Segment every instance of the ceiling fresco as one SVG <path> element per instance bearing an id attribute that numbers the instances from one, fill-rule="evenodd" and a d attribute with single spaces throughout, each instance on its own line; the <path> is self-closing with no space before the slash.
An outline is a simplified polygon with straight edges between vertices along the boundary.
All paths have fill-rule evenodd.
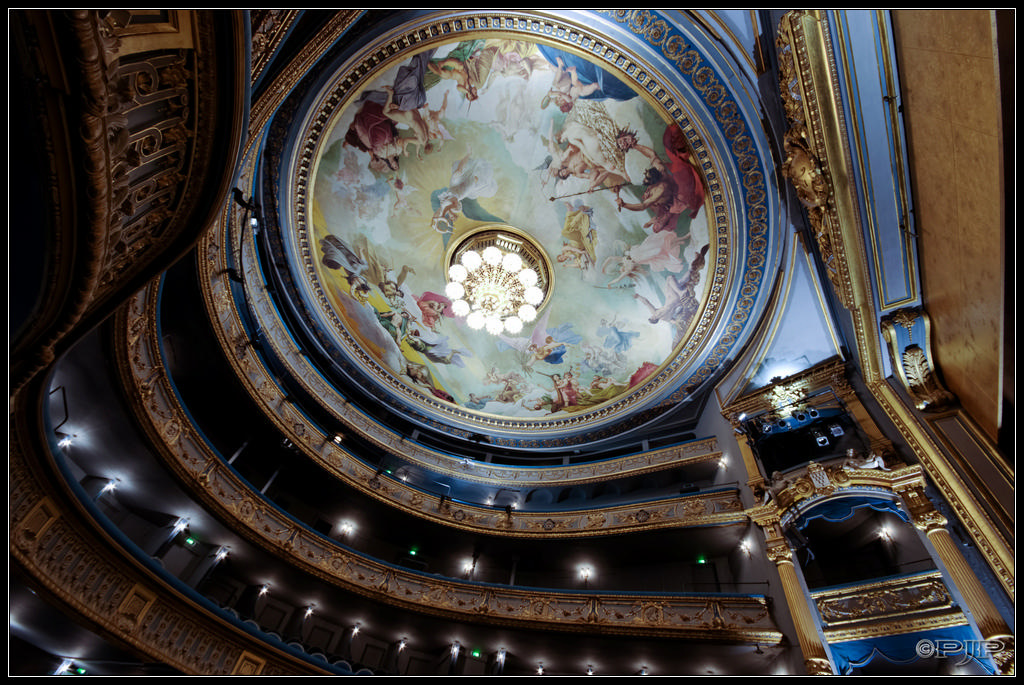
<path id="1" fill-rule="evenodd" d="M 571 41 L 494 30 L 464 32 L 396 50 L 385 60 L 374 59 L 373 46 L 349 59 L 305 104 L 303 143 L 290 160 L 296 224 L 285 241 L 291 267 L 320 333 L 341 356 L 347 374 L 377 394 L 436 425 L 481 429 L 490 435 L 562 434 L 602 426 L 607 430 L 624 417 L 676 402 L 714 374 L 745 334 L 775 253 L 766 228 L 774 219 L 754 138 L 724 83 L 695 50 L 672 57 L 692 72 L 683 79 L 670 62 L 667 78 L 630 60 L 607 60 Z M 472 327 L 446 290 L 451 255 L 465 237 L 495 227 L 535 244 L 550 282 L 546 298 L 519 331 L 494 333 Z"/>
<path id="2" fill-rule="evenodd" d="M 521 40 L 469 39 L 421 52 L 381 74 L 340 114 L 318 160 L 311 224 L 320 253 L 317 275 L 347 332 L 381 366 L 424 393 L 471 410 L 501 416 L 536 418 L 588 410 L 629 393 L 672 357 L 693 322 L 706 289 L 708 237 L 702 178 L 679 126 L 669 124 L 637 93 L 605 70 L 566 51 Z M 507 225 L 525 232 L 539 244 L 549 259 L 553 285 L 547 302 L 519 334 L 472 330 L 445 294 L 447 250 L 464 234 L 489 225 Z"/>

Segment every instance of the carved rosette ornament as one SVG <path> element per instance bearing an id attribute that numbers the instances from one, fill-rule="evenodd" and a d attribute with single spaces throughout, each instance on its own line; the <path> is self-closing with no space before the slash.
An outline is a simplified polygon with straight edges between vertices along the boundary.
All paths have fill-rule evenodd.
<path id="1" fill-rule="evenodd" d="M 955 401 L 955 396 L 943 386 L 933 365 L 930 341 L 930 320 L 925 311 L 919 308 L 904 308 L 893 313 L 880 320 L 881 330 L 886 342 L 890 360 L 894 371 L 906 390 L 914 400 L 918 410 L 931 412 L 943 410 Z"/>

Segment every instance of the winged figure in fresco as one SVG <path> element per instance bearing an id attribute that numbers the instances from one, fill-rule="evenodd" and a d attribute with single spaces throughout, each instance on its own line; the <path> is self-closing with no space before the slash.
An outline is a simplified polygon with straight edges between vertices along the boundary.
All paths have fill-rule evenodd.
<path id="1" fill-rule="evenodd" d="M 536 365 L 540 363 L 555 365 L 561 364 L 570 347 L 582 343 L 582 337 L 572 331 L 573 323 L 566 323 L 554 328 L 548 326 L 549 308 L 538 321 L 528 337 L 515 337 L 500 335 L 499 349 L 511 349 L 515 351 L 516 358 L 525 372 L 532 373 Z"/>
<path id="2" fill-rule="evenodd" d="M 431 202 L 434 213 L 431 219 L 431 228 L 442 234 L 445 247 L 454 229 L 455 222 L 460 214 L 477 221 L 503 222 L 503 219 L 491 214 L 479 204 L 479 198 L 487 198 L 495 196 L 499 189 L 492 166 L 488 161 L 474 156 L 471 149 L 467 149 L 467 153 L 460 159 L 453 163 L 449 183 L 446 187 L 435 190 L 431 195 Z"/>
<path id="3" fill-rule="evenodd" d="M 328 268 L 334 270 L 342 270 L 345 274 L 344 278 L 349 288 L 349 294 L 361 304 L 367 304 L 370 292 L 370 286 L 363 274 L 369 266 L 366 260 L 335 235 L 329 235 L 319 241 L 322 253 L 321 263 Z"/>

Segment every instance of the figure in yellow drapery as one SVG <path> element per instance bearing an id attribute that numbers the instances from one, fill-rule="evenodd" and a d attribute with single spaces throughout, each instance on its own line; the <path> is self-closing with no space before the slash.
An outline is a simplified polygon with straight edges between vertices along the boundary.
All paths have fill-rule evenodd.
<path id="1" fill-rule="evenodd" d="M 566 202 L 567 211 L 562 231 L 563 246 L 561 252 L 556 258 L 559 263 L 566 267 L 577 268 L 583 271 L 593 267 L 596 263 L 596 246 L 597 240 L 596 231 L 592 221 L 593 212 L 591 207 L 587 206 L 580 202 L 573 204 Z"/>

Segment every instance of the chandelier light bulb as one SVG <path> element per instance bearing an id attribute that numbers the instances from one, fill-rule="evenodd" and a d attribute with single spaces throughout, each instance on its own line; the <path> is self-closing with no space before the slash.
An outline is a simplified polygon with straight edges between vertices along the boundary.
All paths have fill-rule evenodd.
<path id="1" fill-rule="evenodd" d="M 519 272 L 518 277 L 520 281 L 524 286 L 531 287 L 536 285 L 538 278 L 537 273 L 532 269 L 528 268 Z"/>
<path id="2" fill-rule="evenodd" d="M 504 327 L 507 332 L 514 334 L 519 333 L 523 327 L 523 321 L 516 316 L 509 316 L 504 322 Z"/>
<path id="3" fill-rule="evenodd" d="M 543 292 L 535 286 L 532 286 L 525 289 L 524 294 L 524 298 L 527 303 L 535 306 L 541 303 L 543 299 Z"/>
<path id="4" fill-rule="evenodd" d="M 537 309 L 532 305 L 528 304 L 524 304 L 518 308 L 518 318 L 523 322 L 531 322 L 537 317 Z"/>
<path id="5" fill-rule="evenodd" d="M 482 255 L 483 261 L 492 266 L 496 266 L 502 262 L 503 254 L 500 249 L 492 245 L 484 249 Z"/>
<path id="6" fill-rule="evenodd" d="M 465 287 L 459 281 L 451 281 L 446 284 L 445 292 L 448 297 L 454 300 L 459 300 L 465 295 Z"/>
<path id="7" fill-rule="evenodd" d="M 469 304 L 463 299 L 458 299 L 452 302 L 452 309 L 454 314 L 459 317 L 463 317 L 469 314 L 471 309 Z"/>
<path id="8" fill-rule="evenodd" d="M 490 317 L 485 321 L 486 330 L 493 335 L 497 335 L 504 331 L 504 325 L 501 319 L 497 317 Z"/>
<path id="9" fill-rule="evenodd" d="M 504 270 L 514 274 L 519 272 L 522 270 L 523 266 L 522 258 L 517 253 L 507 253 L 502 259 L 502 266 Z"/>
<path id="10" fill-rule="evenodd" d="M 450 266 L 448 273 L 450 280 L 457 282 L 461 282 L 465 280 L 468 275 L 468 269 L 462 264 L 457 263 Z"/>
<path id="11" fill-rule="evenodd" d="M 485 316 L 480 310 L 475 310 L 469 313 L 466 320 L 467 324 L 471 329 L 478 330 L 484 327 L 485 323 Z"/>
<path id="12" fill-rule="evenodd" d="M 479 253 L 473 250 L 469 250 L 462 255 L 460 259 L 461 263 L 467 270 L 472 271 L 479 267 L 482 263 L 482 258 Z"/>

